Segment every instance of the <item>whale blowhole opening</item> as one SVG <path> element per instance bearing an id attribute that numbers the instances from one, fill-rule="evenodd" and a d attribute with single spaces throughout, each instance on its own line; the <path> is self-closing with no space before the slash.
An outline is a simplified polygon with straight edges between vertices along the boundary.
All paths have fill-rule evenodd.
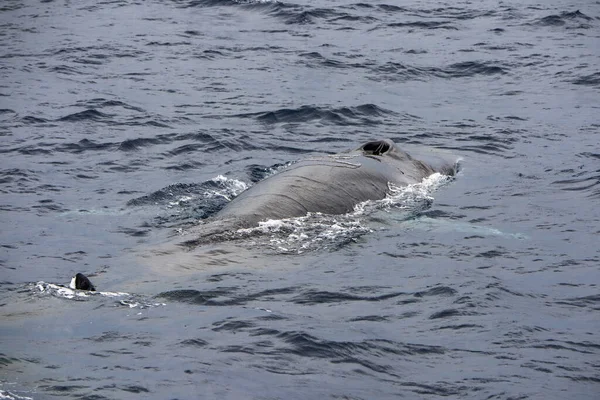
<path id="1" fill-rule="evenodd" d="M 375 141 L 369 142 L 362 146 L 362 149 L 366 154 L 378 156 L 382 155 L 388 152 L 391 148 L 390 144 L 385 141 L 381 140 L 382 141 Z"/>

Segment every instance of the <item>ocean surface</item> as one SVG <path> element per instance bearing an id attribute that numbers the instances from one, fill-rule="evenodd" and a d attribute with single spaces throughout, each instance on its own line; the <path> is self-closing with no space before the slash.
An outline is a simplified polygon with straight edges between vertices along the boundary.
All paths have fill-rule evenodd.
<path id="1" fill-rule="evenodd" d="M 306 0 L 288 1 L 176 0 L 3 0 L 0 4 L 0 399 L 264 399 L 600 399 L 600 1 L 404 1 Z M 456 161 L 460 171 L 453 178 L 437 175 L 341 216 L 316 215 L 267 223 L 186 250 L 177 244 L 240 192 L 302 158 L 344 151 L 378 138 L 390 138 L 407 151 L 428 151 Z M 93 294 L 64 288 L 77 271 L 88 275 L 99 291 Z"/>

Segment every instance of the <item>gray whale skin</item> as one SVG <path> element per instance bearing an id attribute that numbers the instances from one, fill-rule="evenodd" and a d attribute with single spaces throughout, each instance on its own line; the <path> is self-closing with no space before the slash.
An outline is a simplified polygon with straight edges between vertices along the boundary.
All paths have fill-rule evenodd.
<path id="1" fill-rule="evenodd" d="M 301 160 L 279 173 L 259 182 L 232 200 L 228 205 L 215 215 L 216 220 L 233 220 L 238 227 L 252 227 L 265 220 L 305 216 L 308 212 L 318 212 L 328 214 L 343 214 L 352 211 L 355 205 L 363 201 L 383 199 L 389 191 L 389 183 L 400 186 L 417 183 L 436 172 L 450 175 L 454 174 L 456 164 L 438 160 L 436 166 L 414 158 L 399 148 L 390 138 L 365 143 L 355 150 L 331 155 L 312 157 Z"/>

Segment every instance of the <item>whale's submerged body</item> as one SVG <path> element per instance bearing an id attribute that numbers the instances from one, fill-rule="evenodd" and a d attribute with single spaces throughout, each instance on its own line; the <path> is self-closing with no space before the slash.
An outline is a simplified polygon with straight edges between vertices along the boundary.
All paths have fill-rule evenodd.
<path id="1" fill-rule="evenodd" d="M 343 214 L 352 211 L 357 204 L 369 200 L 377 200 L 385 198 L 389 191 L 389 185 L 403 186 L 420 182 L 425 178 L 436 172 L 451 175 L 455 172 L 455 164 L 445 162 L 435 166 L 412 157 L 401 149 L 390 139 L 366 142 L 355 150 L 338 154 L 306 158 L 296 163 L 281 172 L 258 183 L 236 197 L 223 209 L 214 216 L 218 220 L 233 220 L 237 227 L 252 227 L 265 220 L 305 216 L 308 212 L 318 212 L 328 214 Z"/>

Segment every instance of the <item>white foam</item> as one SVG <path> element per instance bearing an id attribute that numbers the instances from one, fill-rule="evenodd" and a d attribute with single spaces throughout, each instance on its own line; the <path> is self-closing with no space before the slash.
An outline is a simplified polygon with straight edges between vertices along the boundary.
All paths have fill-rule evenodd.
<path id="1" fill-rule="evenodd" d="M 37 282 L 35 286 L 40 292 L 47 293 L 60 297 L 69 299 L 80 298 L 87 298 L 91 296 L 120 297 L 129 296 L 129 293 L 119 292 L 105 292 L 85 291 L 74 289 L 67 287 L 41 281 Z M 73 279 L 70 284 L 74 285 Z"/>
<path id="2" fill-rule="evenodd" d="M 388 183 L 388 194 L 385 198 L 380 200 L 363 202 L 356 205 L 354 211 L 355 215 L 367 214 L 373 210 L 382 209 L 398 208 L 407 209 L 411 208 L 420 203 L 424 202 L 429 203 L 433 201 L 432 193 L 440 187 L 452 180 L 450 176 L 445 175 L 438 173 L 434 173 L 421 182 L 405 186 L 398 186 Z"/>
<path id="3" fill-rule="evenodd" d="M 33 398 L 32 397 L 17 395 L 8 391 L 2 390 L 0 390 L 0 400 L 33 400 Z"/>
<path id="4" fill-rule="evenodd" d="M 372 228 L 365 225 L 363 217 L 376 211 L 397 208 L 410 210 L 429 205 L 433 201 L 432 192 L 448 182 L 452 177 L 436 173 L 418 183 L 400 187 L 388 184 L 388 196 L 380 200 L 363 202 L 356 205 L 353 212 L 343 215 L 326 215 L 319 213 L 311 213 L 303 217 L 264 221 L 254 228 L 239 229 L 236 234 L 242 237 L 249 237 L 267 235 L 270 246 L 278 252 L 286 252 L 301 253 L 314 249 L 340 244 L 346 241 L 351 241 L 366 233 L 372 232 Z"/>
<path id="5" fill-rule="evenodd" d="M 167 204 L 167 207 L 171 208 L 172 207 L 182 205 L 180 204 L 188 202 L 193 199 L 193 196 L 182 196 L 176 200 L 172 201 Z"/>
<path id="6" fill-rule="evenodd" d="M 111 298 L 109 299 L 118 298 L 117 304 L 131 308 L 144 309 L 161 306 L 166 306 L 166 303 L 158 303 L 148 301 L 141 296 L 137 296 L 124 292 L 108 292 L 90 291 L 74 290 L 64 286 L 44 282 L 40 281 L 35 284 L 34 289 L 44 294 L 65 299 L 74 300 L 90 300 L 93 298 Z"/>
<path id="7" fill-rule="evenodd" d="M 222 197 L 229 201 L 234 197 L 246 190 L 248 186 L 245 182 L 235 179 L 228 178 L 222 175 L 218 175 L 210 180 L 221 185 L 223 189 L 214 190 L 210 190 L 205 193 L 206 198 L 217 197 Z"/>

